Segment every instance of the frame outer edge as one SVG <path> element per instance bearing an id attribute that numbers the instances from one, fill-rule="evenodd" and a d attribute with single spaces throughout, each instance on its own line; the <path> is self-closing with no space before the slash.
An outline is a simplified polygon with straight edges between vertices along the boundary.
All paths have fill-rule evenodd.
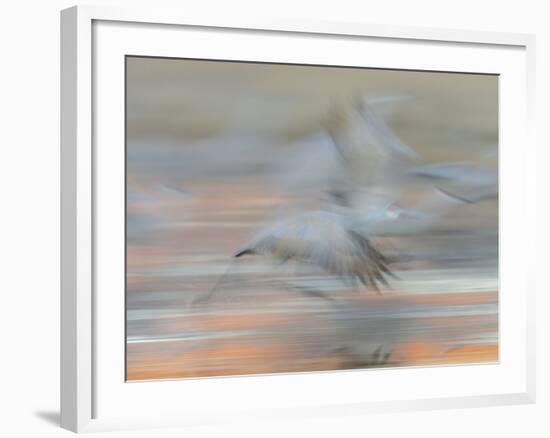
<path id="1" fill-rule="evenodd" d="M 91 300 L 92 278 L 91 187 L 91 20 L 81 8 L 73 7 L 61 11 L 61 39 L 60 43 L 61 99 L 61 231 L 61 323 L 60 342 L 61 348 L 60 369 L 61 427 L 76 432 L 82 431 L 92 418 L 92 311 Z"/>
<path id="2" fill-rule="evenodd" d="M 78 7 L 86 10 L 87 14 L 97 20 L 113 21 L 144 24 L 158 24 L 192 26 L 209 28 L 214 27 L 246 30 L 269 31 L 367 37 L 418 40 L 497 45 L 526 46 L 531 42 L 532 34 L 494 31 L 485 31 L 466 29 L 424 27 L 420 26 L 384 24 L 355 21 L 345 21 L 313 20 L 280 16 L 253 16 L 244 14 L 216 15 L 211 12 L 199 12 L 181 8 L 137 7 L 127 7 L 107 5 L 94 5 L 87 4 Z"/>
<path id="3" fill-rule="evenodd" d="M 60 213 L 61 221 L 61 251 L 60 270 L 61 292 L 61 314 L 60 337 L 61 350 L 60 367 L 60 385 L 61 407 L 60 423 L 62 427 L 76 432 L 77 389 L 76 318 L 76 160 L 76 68 L 77 52 L 76 41 L 77 31 L 76 8 L 71 8 L 61 12 L 60 68 L 61 72 L 60 82 L 61 94 L 60 100 L 61 110 L 61 209 Z"/>
<path id="4" fill-rule="evenodd" d="M 198 15 L 182 15 L 181 11 L 163 11 L 84 5 L 61 10 L 61 242 L 61 389 L 61 427 L 76 432 L 95 431 L 95 420 L 93 382 L 93 319 L 92 284 L 93 280 L 92 237 L 92 164 L 92 20 L 103 20 L 213 27 L 228 27 L 250 30 L 262 30 L 368 36 L 375 37 L 521 46 L 527 50 L 527 99 L 529 144 L 536 153 L 534 131 L 535 35 L 451 29 L 438 29 L 408 26 L 389 26 L 364 23 L 316 22 L 275 18 L 254 19 L 229 18 L 235 24 L 228 26 L 228 18 L 215 19 Z M 493 402 L 482 402 L 479 406 L 525 403 L 533 403 L 535 399 L 535 289 L 529 291 L 527 393 L 495 396 Z M 536 286 L 536 280 L 530 280 L 531 289 Z M 457 407 L 453 402 L 447 407 Z"/>
<path id="5" fill-rule="evenodd" d="M 537 248 L 536 231 L 539 227 L 537 213 L 538 209 L 537 200 L 542 198 L 537 191 L 539 186 L 537 182 L 537 161 L 538 149 L 536 131 L 536 96 L 535 92 L 536 84 L 536 35 L 527 35 L 525 44 L 526 56 L 526 129 L 529 162 L 528 164 L 532 170 L 528 173 L 530 177 L 528 182 L 530 191 L 529 203 L 534 211 L 530 218 L 530 224 L 531 236 L 529 244 L 531 254 L 537 254 Z M 536 263 L 531 264 L 527 289 L 527 346 L 526 391 L 529 403 L 536 403 L 537 394 L 536 387 L 537 374 L 536 351 L 537 337 L 536 322 L 537 312 L 536 308 L 537 292 L 540 294 Z"/>

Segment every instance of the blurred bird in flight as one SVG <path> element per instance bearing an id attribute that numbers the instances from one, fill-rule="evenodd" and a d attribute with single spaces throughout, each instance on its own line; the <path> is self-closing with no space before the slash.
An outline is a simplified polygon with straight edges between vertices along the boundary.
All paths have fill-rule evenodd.
<path id="1" fill-rule="evenodd" d="M 401 97 L 369 99 L 361 96 L 345 108 L 331 108 L 323 128 L 332 141 L 344 173 L 334 186 L 327 190 L 332 202 L 323 209 L 306 211 L 278 220 L 262 229 L 234 254 L 235 258 L 251 255 L 267 257 L 283 264 L 290 262 L 313 265 L 347 282 L 359 283 L 380 293 L 380 286 L 389 287 L 389 277 L 397 278 L 390 267 L 393 260 L 382 252 L 374 240 L 376 236 L 411 234 L 430 227 L 451 208 L 468 203 L 476 202 L 493 197 L 497 192 L 496 175 L 470 163 L 446 163 L 418 166 L 419 155 L 388 126 L 380 106 L 401 101 Z M 417 206 L 406 208 L 399 206 L 395 200 L 403 190 L 412 184 L 425 184 L 427 196 Z M 323 298 L 329 298 L 320 291 L 302 291 Z M 217 285 L 202 299 L 209 299 L 217 289 Z"/>

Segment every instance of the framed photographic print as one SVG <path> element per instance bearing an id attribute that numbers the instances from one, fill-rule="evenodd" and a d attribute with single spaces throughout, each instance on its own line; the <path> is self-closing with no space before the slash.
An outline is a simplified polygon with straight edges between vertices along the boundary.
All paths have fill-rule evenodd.
<path id="1" fill-rule="evenodd" d="M 534 290 L 528 256 L 534 243 L 534 220 L 527 212 L 534 206 L 533 145 L 530 132 L 534 38 L 522 35 L 350 24 L 207 17 L 92 7 L 75 7 L 62 11 L 62 426 L 74 431 L 90 431 L 297 417 L 534 402 Z"/>

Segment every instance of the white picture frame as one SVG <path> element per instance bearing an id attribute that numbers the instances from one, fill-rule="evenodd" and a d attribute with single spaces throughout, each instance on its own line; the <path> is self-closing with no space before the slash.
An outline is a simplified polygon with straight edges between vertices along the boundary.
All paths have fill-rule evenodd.
<path id="1" fill-rule="evenodd" d="M 251 418 L 260 419 L 289 418 L 316 415 L 364 414 L 374 412 L 531 403 L 535 400 L 534 287 L 531 268 L 526 260 L 518 264 L 514 252 L 530 253 L 535 241 L 534 219 L 524 213 L 535 205 L 534 154 L 535 145 L 532 136 L 535 38 L 530 35 L 375 25 L 359 23 L 313 22 L 302 20 L 243 17 L 196 16 L 187 11 L 133 10 L 79 5 L 61 12 L 61 221 L 61 427 L 77 432 L 118 429 L 204 424 Z M 119 347 L 106 345 L 104 330 L 121 333 L 116 323 L 97 321 L 114 321 L 117 312 L 109 312 L 109 298 L 98 300 L 97 296 L 109 274 L 102 269 L 103 257 L 97 236 L 117 231 L 104 228 L 97 207 L 103 201 L 103 185 L 112 182 L 102 175 L 124 175 L 123 165 L 115 157 L 109 170 L 95 149 L 104 141 L 103 102 L 101 87 L 120 93 L 124 79 L 110 70 L 110 60 L 139 51 L 150 54 L 164 46 L 163 57 L 172 49 L 161 34 L 185 29 L 205 34 L 231 29 L 240 41 L 257 39 L 266 34 L 273 38 L 345 38 L 355 41 L 382 41 L 388 44 L 425 48 L 427 56 L 433 50 L 445 51 L 451 46 L 463 51 L 481 71 L 505 75 L 501 91 L 515 109 L 502 111 L 500 124 L 510 121 L 517 126 L 503 133 L 504 156 L 500 171 L 501 189 L 505 195 L 500 208 L 505 230 L 524 229 L 521 239 L 506 233 L 511 243 L 505 243 L 506 252 L 501 252 L 501 262 L 519 267 L 501 281 L 515 285 L 516 294 L 502 304 L 507 318 L 501 319 L 501 335 L 518 339 L 494 369 L 479 370 L 474 366 L 468 368 L 462 378 L 476 381 L 491 380 L 482 373 L 496 377 L 483 393 L 463 391 L 445 392 L 445 388 L 419 399 L 414 391 L 375 398 L 353 396 L 341 386 L 363 377 L 358 373 L 326 373 L 316 380 L 312 373 L 284 377 L 262 376 L 199 380 L 188 384 L 211 395 L 223 386 L 223 391 L 241 391 L 248 396 L 265 397 L 276 386 L 283 388 L 268 401 L 256 400 L 257 408 L 237 400 L 235 410 L 224 410 L 224 399 L 210 411 L 198 407 L 195 413 L 176 405 L 170 410 L 165 406 L 143 407 L 149 415 L 130 414 L 141 400 L 157 397 L 179 383 L 166 381 L 149 391 L 146 384 L 133 384 L 131 394 L 121 394 L 120 372 L 111 368 L 124 365 L 119 361 L 107 362 L 98 351 L 122 347 L 124 340 L 119 339 Z M 320 384 L 333 389 L 293 403 L 285 402 L 284 388 L 296 384 L 302 385 L 302 394 Z M 434 57 L 423 65 L 424 69 L 470 71 L 475 67 L 460 67 L 460 55 L 454 60 Z M 453 372 L 431 367 L 416 371 L 419 382 L 437 374 L 446 381 Z M 520 172 L 514 175 L 506 169 L 519 159 L 523 160 Z M 147 38 L 148 45 L 139 37 L 146 27 L 160 38 Z M 117 411 L 124 398 L 135 402 L 131 409 Z M 525 203 L 514 214 L 502 209 L 511 207 L 520 200 Z M 108 134 L 119 139 L 122 126 L 112 126 Z M 199 43 L 192 51 L 197 54 L 208 49 Z M 118 37 L 118 24 L 131 33 Z M 371 382 L 374 375 L 393 371 L 368 371 Z M 227 59 L 239 59 L 239 53 L 229 53 Z M 488 56 L 468 55 L 469 49 Z M 521 149 L 512 148 L 518 141 L 523 145 Z M 300 54 L 288 54 L 294 62 Z M 116 204 L 116 189 L 110 202 Z M 507 368 L 511 369 L 500 375 L 498 370 Z M 398 379 L 408 379 L 406 371 Z M 110 387 L 109 379 L 119 382 Z M 112 402 L 108 407 L 105 393 Z M 252 43 L 250 57 L 255 56 Z"/>

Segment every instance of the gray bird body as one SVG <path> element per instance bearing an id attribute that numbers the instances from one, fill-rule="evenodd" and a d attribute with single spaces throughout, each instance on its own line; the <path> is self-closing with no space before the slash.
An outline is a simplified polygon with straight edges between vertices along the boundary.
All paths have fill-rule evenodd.
<path id="1" fill-rule="evenodd" d="M 312 211 L 278 221 L 258 233 L 251 241 L 236 252 L 235 257 L 240 257 L 248 254 L 266 256 L 271 257 L 283 262 L 292 260 L 317 266 L 332 274 L 348 279 L 356 279 L 366 286 L 370 286 L 378 291 L 378 283 L 387 285 L 386 276 L 392 275 L 388 267 L 388 260 L 375 248 L 371 242 L 360 230 L 359 222 L 343 214 L 329 211 Z"/>

